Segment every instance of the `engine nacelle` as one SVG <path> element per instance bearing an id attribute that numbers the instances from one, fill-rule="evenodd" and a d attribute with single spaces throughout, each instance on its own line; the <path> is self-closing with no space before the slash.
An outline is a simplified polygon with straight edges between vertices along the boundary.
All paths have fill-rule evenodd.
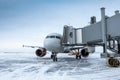
<path id="1" fill-rule="evenodd" d="M 81 56 L 84 57 L 88 57 L 89 55 L 88 49 L 86 48 L 84 49 L 82 49 L 81 52 Z"/>
<path id="2" fill-rule="evenodd" d="M 44 48 L 40 48 L 42 49 L 37 49 L 36 51 L 36 55 L 40 57 L 42 57 L 46 55 L 46 49 Z"/>

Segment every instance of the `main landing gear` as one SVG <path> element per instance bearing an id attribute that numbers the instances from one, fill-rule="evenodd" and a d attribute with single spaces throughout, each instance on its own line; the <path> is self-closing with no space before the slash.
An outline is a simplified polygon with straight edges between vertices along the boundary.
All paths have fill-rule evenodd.
<path id="1" fill-rule="evenodd" d="M 52 52 L 51 59 L 53 59 L 54 62 L 57 62 L 57 53 L 56 52 Z"/>
<path id="2" fill-rule="evenodd" d="M 81 59 L 81 56 L 79 48 L 78 49 L 78 54 L 76 55 L 76 59 Z"/>
<path id="3" fill-rule="evenodd" d="M 81 59 L 81 55 L 79 53 L 77 56 L 76 54 L 76 59 Z"/>

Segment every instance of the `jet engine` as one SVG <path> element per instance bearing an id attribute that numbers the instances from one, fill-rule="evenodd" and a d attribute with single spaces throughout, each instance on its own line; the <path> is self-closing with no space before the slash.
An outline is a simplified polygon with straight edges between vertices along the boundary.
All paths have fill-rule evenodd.
<path id="1" fill-rule="evenodd" d="M 36 55 L 40 57 L 42 57 L 46 55 L 46 49 L 45 48 L 41 48 L 36 50 Z"/>
<path id="2" fill-rule="evenodd" d="M 82 48 L 81 53 L 82 57 L 88 57 L 89 53 L 87 48 L 83 49 Z"/>

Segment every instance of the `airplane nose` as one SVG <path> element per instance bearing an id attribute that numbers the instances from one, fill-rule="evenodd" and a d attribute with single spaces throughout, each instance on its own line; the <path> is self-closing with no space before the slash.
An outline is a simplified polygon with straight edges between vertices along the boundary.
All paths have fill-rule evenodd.
<path id="1" fill-rule="evenodd" d="M 44 41 L 44 45 L 45 47 L 50 46 L 54 45 L 53 44 L 53 40 L 51 40 L 45 39 Z"/>
<path id="2" fill-rule="evenodd" d="M 60 41 L 56 40 L 52 39 L 54 40 L 46 39 L 44 42 L 44 47 L 49 51 L 58 51 L 58 48 L 59 50 L 61 46 L 60 45 Z"/>

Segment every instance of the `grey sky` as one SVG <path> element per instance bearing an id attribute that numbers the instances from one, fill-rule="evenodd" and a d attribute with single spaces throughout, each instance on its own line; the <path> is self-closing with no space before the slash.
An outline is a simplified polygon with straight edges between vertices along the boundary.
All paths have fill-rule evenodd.
<path id="1" fill-rule="evenodd" d="M 66 25 L 71 25 L 75 27 L 82 27 L 89 24 L 90 17 L 92 16 L 96 16 L 98 21 L 99 19 L 100 21 L 100 8 L 102 7 L 106 7 L 106 14 L 110 16 L 113 15 L 115 10 L 120 8 L 119 4 L 120 2 L 119 0 L 0 0 L 0 43 L 0 51 L 12 51 L 16 50 L 18 51 L 29 50 L 25 48 L 20 47 L 24 44 L 31 45 L 38 45 L 43 46 L 42 44 L 45 36 L 50 33 L 55 32 L 61 33 L 62 35 L 63 26 Z"/>

